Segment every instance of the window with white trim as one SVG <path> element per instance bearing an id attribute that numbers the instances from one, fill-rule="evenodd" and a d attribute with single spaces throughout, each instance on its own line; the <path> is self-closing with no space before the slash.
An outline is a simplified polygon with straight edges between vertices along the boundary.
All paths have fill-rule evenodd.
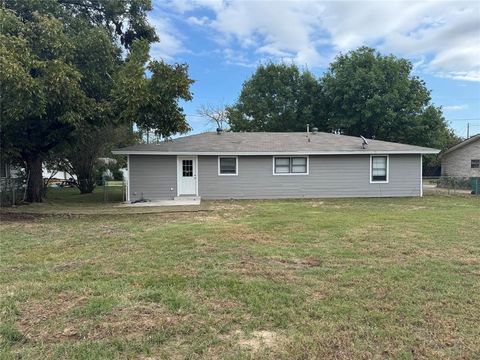
<path id="1" fill-rule="evenodd" d="M 238 175 L 238 159 L 235 155 L 230 157 L 226 156 L 224 157 L 219 157 L 218 160 L 218 174 L 221 175 Z"/>
<path id="2" fill-rule="evenodd" d="M 474 168 L 480 168 L 480 159 L 472 159 L 471 162 L 471 166 L 472 170 Z"/>
<path id="3" fill-rule="evenodd" d="M 289 174 L 308 174 L 308 157 L 274 157 L 274 174 L 280 174 L 278 175 Z"/>
<path id="4" fill-rule="evenodd" d="M 388 180 L 388 156 L 383 155 L 381 156 L 371 156 L 371 182 L 387 182 Z"/>

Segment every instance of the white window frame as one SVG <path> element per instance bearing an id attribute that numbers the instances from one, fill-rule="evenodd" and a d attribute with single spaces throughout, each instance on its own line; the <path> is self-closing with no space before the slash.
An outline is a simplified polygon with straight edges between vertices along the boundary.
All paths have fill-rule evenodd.
<path id="1" fill-rule="evenodd" d="M 389 170 L 389 155 L 387 154 L 373 154 L 375 155 L 370 155 L 369 166 L 370 170 L 369 173 L 369 177 L 370 183 L 374 184 L 385 183 L 389 183 L 389 175 L 390 171 Z M 372 176 L 373 164 L 373 157 L 386 157 L 386 180 L 373 180 Z"/>
<path id="2" fill-rule="evenodd" d="M 307 155 L 283 155 L 281 156 L 273 156 L 272 159 L 272 174 L 275 176 L 302 176 L 309 175 L 309 156 Z M 306 173 L 290 173 L 292 172 L 286 173 L 276 173 L 275 170 L 275 159 L 278 158 L 306 158 Z"/>
<path id="3" fill-rule="evenodd" d="M 239 163 L 238 156 L 218 156 L 218 176 L 238 176 L 239 170 Z M 220 159 L 222 158 L 235 158 L 236 160 L 236 172 L 233 174 L 222 174 L 220 171 Z"/>

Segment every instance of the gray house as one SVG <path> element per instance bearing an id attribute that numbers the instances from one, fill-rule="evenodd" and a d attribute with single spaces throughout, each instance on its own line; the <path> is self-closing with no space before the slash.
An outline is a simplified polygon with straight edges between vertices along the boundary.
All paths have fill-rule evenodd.
<path id="1" fill-rule="evenodd" d="M 360 138 L 319 132 L 305 133 L 278 133 L 258 132 L 254 133 L 208 132 L 153 144 L 136 145 L 113 151 L 114 154 L 128 155 L 128 200 L 165 200 L 185 196 L 200 197 L 204 199 L 232 199 L 352 197 L 422 196 L 422 154 L 436 154 L 440 150 L 376 140 L 364 141 Z"/>
<path id="2" fill-rule="evenodd" d="M 441 156 L 441 163 L 442 175 L 446 176 L 467 177 L 480 177 L 480 133 L 446 150 Z"/>

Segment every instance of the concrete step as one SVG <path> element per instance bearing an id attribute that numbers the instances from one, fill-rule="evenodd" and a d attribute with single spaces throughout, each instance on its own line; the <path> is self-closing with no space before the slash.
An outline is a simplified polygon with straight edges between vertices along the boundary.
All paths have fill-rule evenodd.
<path id="1" fill-rule="evenodd" d="M 174 199 L 174 201 L 185 202 L 199 202 L 201 201 L 201 197 L 199 196 L 175 196 Z"/>

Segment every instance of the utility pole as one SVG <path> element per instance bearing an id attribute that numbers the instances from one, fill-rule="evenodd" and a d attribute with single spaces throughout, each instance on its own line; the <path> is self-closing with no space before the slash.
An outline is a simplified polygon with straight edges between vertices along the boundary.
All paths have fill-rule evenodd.
<path id="1" fill-rule="evenodd" d="M 465 138 L 469 139 L 469 129 L 470 125 L 468 121 L 467 124 L 467 137 Z"/>

